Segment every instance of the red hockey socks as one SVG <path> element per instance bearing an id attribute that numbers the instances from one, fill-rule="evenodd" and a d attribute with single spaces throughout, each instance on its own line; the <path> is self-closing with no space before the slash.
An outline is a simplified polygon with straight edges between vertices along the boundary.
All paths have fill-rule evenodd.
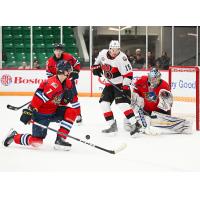
<path id="1" fill-rule="evenodd" d="M 76 115 L 76 110 L 72 108 L 67 108 L 64 115 L 64 119 L 60 122 L 60 129 L 58 131 L 64 134 L 57 134 L 60 136 L 64 138 L 65 140 L 70 131 L 76 118 L 77 114 Z"/>
<path id="2" fill-rule="evenodd" d="M 34 147 L 36 147 L 42 144 L 43 143 L 43 139 L 41 138 L 31 136 L 33 135 L 27 134 L 16 134 L 14 137 L 14 141 L 16 144 L 25 145 L 30 145 Z"/>

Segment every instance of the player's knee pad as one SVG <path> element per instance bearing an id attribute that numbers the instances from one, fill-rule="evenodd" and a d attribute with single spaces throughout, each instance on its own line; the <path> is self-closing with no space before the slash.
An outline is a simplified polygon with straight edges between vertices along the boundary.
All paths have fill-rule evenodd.
<path id="1" fill-rule="evenodd" d="M 43 144 L 43 139 L 39 137 L 30 136 L 28 140 L 29 145 L 34 146 L 32 147 L 37 147 Z"/>
<path id="2" fill-rule="evenodd" d="M 101 108 L 104 113 L 106 112 L 110 112 L 111 111 L 111 107 L 110 102 L 102 101 L 100 104 Z"/>
<path id="3" fill-rule="evenodd" d="M 64 120 L 68 120 L 74 122 L 77 116 L 77 114 L 76 109 L 68 107 L 65 111 L 64 116 Z"/>
<path id="4" fill-rule="evenodd" d="M 77 102 L 78 102 L 78 96 L 76 94 L 73 98 L 72 103 Z"/>
<path id="5" fill-rule="evenodd" d="M 134 114 L 133 110 L 130 105 L 131 104 L 125 103 L 120 103 L 116 105 L 119 107 L 119 108 L 124 114 L 127 119 L 129 119 L 134 116 Z"/>

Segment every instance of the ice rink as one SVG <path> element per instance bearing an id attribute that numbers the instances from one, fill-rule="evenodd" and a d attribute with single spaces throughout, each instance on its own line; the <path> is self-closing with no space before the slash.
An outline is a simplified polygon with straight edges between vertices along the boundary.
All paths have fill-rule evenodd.
<path id="1" fill-rule="evenodd" d="M 200 171 L 200 133 L 195 131 L 190 135 L 159 135 L 155 136 L 141 135 L 136 138 L 131 138 L 128 132 L 123 131 L 123 116 L 119 109 L 114 104 L 112 105 L 115 116 L 117 120 L 119 130 L 117 136 L 111 137 L 101 133 L 101 129 L 107 128 L 98 102 L 98 98 L 81 97 L 80 100 L 82 110 L 83 122 L 81 126 L 75 125 L 70 134 L 75 137 L 85 140 L 85 137 L 88 133 L 91 137 L 89 142 L 105 148 L 112 149 L 116 148 L 122 143 L 127 143 L 127 148 L 116 155 L 112 155 L 76 141 L 69 138 L 69 142 L 73 144 L 70 152 L 56 151 L 53 148 L 56 135 L 54 132 L 49 131 L 43 146 L 38 149 L 34 149 L 31 147 L 17 145 L 13 143 L 7 148 L 3 147 L 2 142 L 0 148 L 0 171 L 141 171 Z M 9 104 L 19 106 L 31 100 L 31 96 L 21 97 L 10 97 L 0 96 L 1 107 L 0 116 L 1 120 L 0 133 L 0 140 L 2 141 L 7 133 L 12 128 L 16 129 L 19 133 L 31 133 L 31 125 L 26 126 L 19 121 L 21 110 L 17 111 L 8 110 L 5 105 Z M 58 124 L 53 123 L 49 126 L 57 130 Z"/>

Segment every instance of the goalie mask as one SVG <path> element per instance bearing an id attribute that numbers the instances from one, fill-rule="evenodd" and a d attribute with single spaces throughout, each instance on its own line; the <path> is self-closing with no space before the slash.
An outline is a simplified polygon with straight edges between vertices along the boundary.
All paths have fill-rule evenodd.
<path id="1" fill-rule="evenodd" d="M 160 82 L 161 78 L 161 73 L 157 70 L 159 69 L 153 68 L 148 74 L 148 81 L 150 84 L 150 86 L 154 88 L 158 86 Z"/>

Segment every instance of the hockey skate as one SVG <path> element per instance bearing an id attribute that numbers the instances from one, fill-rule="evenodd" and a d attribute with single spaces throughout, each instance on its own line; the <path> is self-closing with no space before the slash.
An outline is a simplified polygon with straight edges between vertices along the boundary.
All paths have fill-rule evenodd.
<path id="1" fill-rule="evenodd" d="M 69 151 L 70 150 L 72 145 L 68 142 L 65 141 L 65 139 L 59 136 L 57 136 L 55 143 L 54 149 L 56 150 L 60 150 Z"/>
<path id="2" fill-rule="evenodd" d="M 137 122 L 131 126 L 130 134 L 131 136 L 135 135 L 139 133 L 142 133 L 142 127 L 139 122 Z"/>
<path id="3" fill-rule="evenodd" d="M 82 122 L 82 116 L 80 115 L 78 115 L 76 121 L 76 123 L 80 125 Z"/>
<path id="4" fill-rule="evenodd" d="M 102 130 L 102 133 L 114 133 L 114 134 L 111 135 L 115 135 L 115 131 L 116 133 L 118 130 L 116 120 L 114 122 L 110 127 L 110 128 Z"/>
<path id="5" fill-rule="evenodd" d="M 7 136 L 3 142 L 3 144 L 6 148 L 7 147 L 13 142 L 14 138 L 14 137 L 17 133 L 14 129 L 10 129 L 10 130 Z"/>

